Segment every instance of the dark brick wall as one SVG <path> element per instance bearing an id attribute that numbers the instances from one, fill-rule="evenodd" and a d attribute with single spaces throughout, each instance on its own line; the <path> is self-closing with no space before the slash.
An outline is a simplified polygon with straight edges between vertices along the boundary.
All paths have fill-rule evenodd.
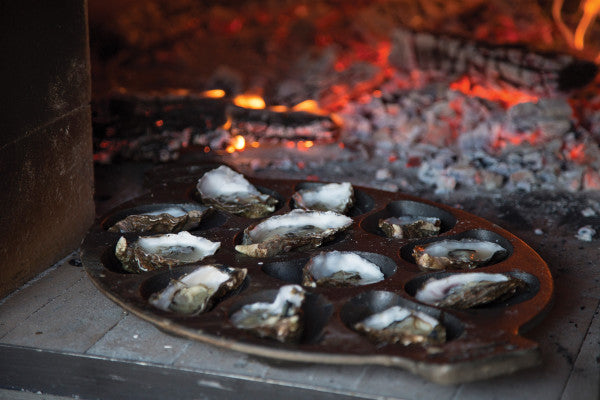
<path id="1" fill-rule="evenodd" d="M 90 78 L 86 8 L 86 0 L 60 0 L 50 2 L 23 0 L 0 2 L 0 86 L 2 90 L 0 97 L 0 222 L 0 298 L 16 288 L 76 248 L 94 219 L 90 100 Z"/>

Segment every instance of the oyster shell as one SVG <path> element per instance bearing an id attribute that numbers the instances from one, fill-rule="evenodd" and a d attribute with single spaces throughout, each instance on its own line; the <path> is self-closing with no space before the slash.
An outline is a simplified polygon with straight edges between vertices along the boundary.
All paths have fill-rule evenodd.
<path id="1" fill-rule="evenodd" d="M 286 214 L 271 217 L 255 225 L 245 229 L 243 237 L 242 244 L 234 247 L 239 252 L 254 257 L 270 257 L 295 248 L 315 248 L 332 237 L 338 232 L 348 228 L 352 223 L 352 219 L 346 216 L 332 212 L 294 210 Z"/>
<path id="2" fill-rule="evenodd" d="M 392 217 L 385 219 L 380 219 L 378 223 L 379 228 L 389 237 L 393 238 L 406 239 L 420 238 L 436 236 L 440 233 L 441 225 L 441 221 L 439 218 L 431 217 L 407 216 L 401 216 L 399 217 Z"/>
<path id="3" fill-rule="evenodd" d="M 424 313 L 399 306 L 393 306 L 381 312 L 372 315 L 354 325 L 354 329 L 365 334 L 372 340 L 381 344 L 392 344 L 399 343 L 406 345 L 416 343 L 428 345 L 440 344 L 446 342 L 446 331 L 444 326 L 436 319 Z"/>
<path id="4" fill-rule="evenodd" d="M 299 340 L 303 330 L 303 316 L 301 307 L 305 299 L 305 292 L 299 285 L 285 285 L 280 288 L 276 297 L 272 303 L 260 302 L 245 305 L 229 317 L 234 326 L 240 329 L 244 329 L 249 330 L 261 337 L 267 337 L 275 339 L 281 342 L 293 342 Z"/>
<path id="5" fill-rule="evenodd" d="M 506 249 L 500 245 L 492 242 L 473 239 L 463 239 L 461 240 L 446 240 L 415 246 L 413 250 L 413 256 L 420 267 L 426 270 L 443 270 L 448 268 L 463 269 L 472 269 L 484 264 L 491 260 L 496 254 L 507 253 Z"/>
<path id="6" fill-rule="evenodd" d="M 325 211 L 332 211 L 344 214 L 354 205 L 354 190 L 352 186 L 348 181 L 342 183 L 316 184 L 309 188 L 299 190 L 292 195 L 296 207 L 306 210 Z"/>
<path id="7" fill-rule="evenodd" d="M 516 290 L 525 286 L 525 283 L 521 280 L 497 273 L 461 273 L 452 275 L 439 279 L 431 278 L 416 292 L 415 297 L 419 301 L 441 307 L 449 307 L 457 309 L 465 309 L 491 302 L 495 300 L 508 298 L 514 294 Z"/>
<path id="8" fill-rule="evenodd" d="M 130 243 L 124 236 L 119 239 L 115 248 L 115 254 L 127 272 L 138 273 L 167 267 L 170 268 L 174 266 L 196 262 L 200 261 L 206 257 L 214 254 L 220 246 L 220 242 L 212 242 L 207 239 L 193 235 L 186 231 L 183 231 L 177 234 L 168 234 L 152 236 L 143 236 Z"/>
<path id="9" fill-rule="evenodd" d="M 162 290 L 151 295 L 148 302 L 159 309 L 166 311 L 171 311 L 182 314 L 199 314 L 213 307 L 215 302 L 233 290 L 239 287 L 245 278 L 248 270 L 228 267 L 220 265 L 204 265 L 187 274 L 177 279 L 172 279 L 168 285 Z"/>
<path id="10" fill-rule="evenodd" d="M 323 252 L 316 256 L 311 258 L 307 264 L 303 267 L 303 285 L 311 287 L 322 286 L 355 286 L 371 284 L 380 281 L 384 279 L 384 275 L 381 270 L 377 265 L 355 253 L 349 252 L 332 251 L 330 252 Z"/>
<path id="11" fill-rule="evenodd" d="M 196 186 L 204 204 L 212 205 L 217 208 L 230 213 L 237 214 L 250 218 L 258 218 L 266 216 L 273 212 L 278 202 L 275 198 L 267 194 L 262 193 L 246 180 L 244 176 L 234 171 L 226 166 L 221 166 L 204 174 L 199 180 Z"/>
<path id="12" fill-rule="evenodd" d="M 170 206 L 156 211 L 130 215 L 117 222 L 108 229 L 110 232 L 148 234 L 170 233 L 173 232 L 186 231 L 198 227 L 202 219 L 209 214 L 213 210 L 211 208 L 195 209 L 189 210 L 182 206 Z"/>

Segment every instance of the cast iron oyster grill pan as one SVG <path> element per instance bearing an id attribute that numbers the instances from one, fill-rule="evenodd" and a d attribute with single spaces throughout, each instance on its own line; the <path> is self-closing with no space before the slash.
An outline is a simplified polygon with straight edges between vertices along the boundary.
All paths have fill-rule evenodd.
<path id="1" fill-rule="evenodd" d="M 349 213 L 354 222 L 350 228 L 319 248 L 308 251 L 294 251 L 270 258 L 252 258 L 236 252 L 233 247 L 239 243 L 244 229 L 260 221 L 216 211 L 191 233 L 222 243 L 217 253 L 198 263 L 139 274 L 126 273 L 114 255 L 115 245 L 121 234 L 106 231 L 114 222 L 126 215 L 154 210 L 158 205 L 199 204 L 194 185 L 201 174 L 219 165 L 195 165 L 155 185 L 147 194 L 123 204 L 99 219 L 86 237 L 81 248 L 81 258 L 86 271 L 100 291 L 122 307 L 167 332 L 219 346 L 263 357 L 302 362 L 346 364 L 376 364 L 401 367 L 437 383 L 456 383 L 488 378 L 539 364 L 540 358 L 538 344 L 519 335 L 538 322 L 549 308 L 553 294 L 553 281 L 546 263 L 529 246 L 506 230 L 481 218 L 460 210 L 401 193 L 391 193 L 363 187 L 355 187 L 356 204 Z M 466 238 L 494 241 L 508 250 L 503 259 L 494 259 L 476 271 L 506 273 L 524 280 L 527 286 L 507 301 L 463 311 L 437 308 L 418 302 L 413 297 L 416 287 L 430 276 L 443 276 L 453 272 L 422 272 L 411 257 L 412 248 L 417 244 L 451 238 Z M 383 281 L 365 286 L 333 288 L 324 287 L 306 288 L 308 295 L 304 306 L 305 328 L 300 343 L 282 343 L 235 328 L 229 320 L 230 314 L 246 303 L 273 299 L 278 288 L 286 284 L 298 282 L 304 262 L 320 252 L 332 250 L 359 252 L 378 260 L 386 277 Z M 209 311 L 196 316 L 185 316 L 156 309 L 148 303 L 148 297 L 165 286 L 171 277 L 177 277 L 201 265 L 214 263 L 249 269 L 243 284 Z M 437 346 L 408 345 L 378 345 L 352 329 L 351 324 L 393 305 L 400 305 L 425 312 L 442 321 L 448 332 L 448 342 Z M 386 238 L 377 228 L 377 219 L 399 213 L 440 217 L 443 231 L 435 238 L 411 240 Z M 288 213 L 293 207 L 292 193 L 309 182 L 293 180 L 247 179 L 261 190 L 275 195 L 281 201 L 273 215 Z M 136 234 L 124 234 L 129 238 L 135 238 Z"/>

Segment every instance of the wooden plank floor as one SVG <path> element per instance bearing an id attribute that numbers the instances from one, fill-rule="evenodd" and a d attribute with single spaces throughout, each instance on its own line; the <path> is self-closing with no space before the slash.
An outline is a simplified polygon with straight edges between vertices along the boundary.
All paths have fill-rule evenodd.
<path id="1" fill-rule="evenodd" d="M 182 371 L 206 374 L 214 378 L 205 381 L 215 395 L 222 379 L 250 380 L 264 384 L 261 390 L 291 388 L 315 391 L 321 395 L 334 394 L 346 397 L 416 399 L 487 399 L 500 398 L 523 399 L 533 398 L 556 399 L 575 399 L 598 398 L 598 385 L 600 377 L 598 335 L 599 328 L 597 282 L 579 282 L 586 276 L 565 278 L 568 287 L 580 287 L 578 294 L 556 295 L 561 301 L 539 327 L 527 336 L 541 343 L 544 361 L 541 366 L 511 375 L 463 385 L 445 386 L 434 384 L 398 369 L 375 366 L 331 366 L 273 362 L 179 338 L 163 333 L 147 323 L 125 312 L 102 295 L 93 285 L 81 267 L 72 266 L 68 262 L 75 254 L 0 303 L 0 344 L 39 349 L 111 360 L 141 362 Z M 52 394 L 79 394 L 74 386 L 68 391 L 46 392 Z M 0 396 L 9 396 L 11 392 L 3 391 Z M 0 377 L 0 386 L 7 387 Z"/>

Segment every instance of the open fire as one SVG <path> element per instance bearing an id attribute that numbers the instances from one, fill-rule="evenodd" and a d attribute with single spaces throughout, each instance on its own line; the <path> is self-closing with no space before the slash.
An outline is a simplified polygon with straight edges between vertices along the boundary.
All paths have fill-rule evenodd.
<path id="1" fill-rule="evenodd" d="M 334 10 L 329 3 L 273 6 L 261 11 L 250 1 L 241 12 L 225 6 L 208 10 L 209 15 L 219 9 L 219 18 L 203 25 L 205 16 L 183 17 L 183 11 L 167 7 L 153 17 L 164 23 L 172 16 L 190 32 L 219 31 L 216 40 L 231 44 L 245 41 L 248 35 L 273 34 L 259 37 L 276 53 L 267 55 L 260 73 L 254 64 L 234 69 L 224 56 L 212 75 L 202 82 L 205 89 L 171 89 L 170 84 L 177 81 L 159 74 L 162 87 L 119 89 L 96 103 L 96 162 L 109 162 L 116 159 L 138 159 L 158 161 L 193 160 L 202 155 L 229 157 L 236 166 L 257 171 L 269 167 L 304 176 L 348 175 L 351 163 L 362 162 L 368 183 L 386 189 L 451 191 L 463 187 L 528 191 L 540 189 L 576 191 L 600 189 L 600 125 L 595 111 L 600 105 L 600 96 L 593 81 L 597 66 L 582 59 L 595 59 L 597 29 L 592 23 L 598 11 L 597 0 L 584 0 L 577 11 L 557 0 L 543 9 L 529 1 L 513 12 L 502 2 L 492 2 L 489 7 L 476 0 L 445 4 L 422 3 L 420 12 L 408 1 L 413 18 L 405 22 L 397 12 L 391 18 L 389 2 L 381 1 L 372 6 L 361 4 Z M 149 11 L 137 4 L 118 24 L 132 54 L 142 46 L 130 36 L 153 28 L 132 26 L 137 14 Z M 446 21 L 436 34 L 415 32 L 399 25 L 432 30 L 432 23 L 440 21 L 442 10 L 454 18 L 454 26 Z M 268 62 L 292 41 L 298 54 L 287 61 L 283 76 L 280 61 Z M 475 38 L 497 43 L 491 46 L 463 38 L 467 22 L 474 24 Z M 301 22 L 312 26 L 302 44 L 302 35 L 290 33 Z M 159 51 L 149 46 L 147 55 L 170 57 L 168 46 Z M 343 32 L 363 29 L 352 38 L 344 38 Z M 245 48 L 239 53 L 240 61 L 250 60 Z M 476 15 L 487 16 L 484 22 L 470 20 Z M 568 54 L 568 48 L 579 50 L 576 58 Z M 246 72 L 254 77 L 244 86 Z M 386 31 L 374 27 L 385 22 Z M 513 43 L 525 43 L 528 47 L 514 47 Z M 525 24 L 523 13 L 533 19 Z M 171 53 L 174 62 L 181 54 Z"/>

